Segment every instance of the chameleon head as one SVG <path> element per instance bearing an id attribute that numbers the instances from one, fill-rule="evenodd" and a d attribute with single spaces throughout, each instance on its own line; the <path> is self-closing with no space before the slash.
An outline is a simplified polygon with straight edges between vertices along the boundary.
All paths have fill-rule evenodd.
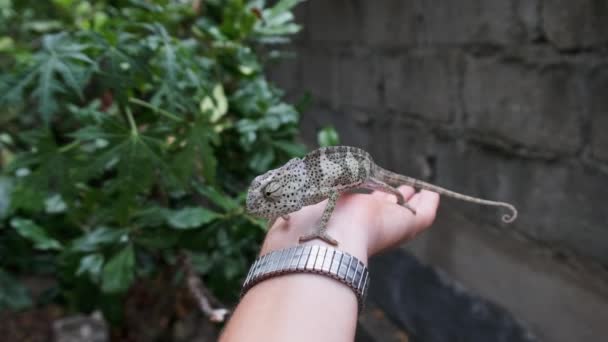
<path id="1" fill-rule="evenodd" d="M 303 195 L 303 188 L 306 182 L 306 171 L 302 159 L 294 158 L 280 168 L 269 171 L 255 178 L 252 182 L 248 191 L 246 203 L 248 212 L 253 215 L 259 217 L 272 219 L 299 210 L 303 205 L 302 201 Z"/>

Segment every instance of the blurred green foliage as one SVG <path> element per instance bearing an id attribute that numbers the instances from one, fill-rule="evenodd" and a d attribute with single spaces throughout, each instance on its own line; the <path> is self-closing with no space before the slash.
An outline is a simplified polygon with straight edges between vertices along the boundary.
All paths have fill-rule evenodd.
<path id="1" fill-rule="evenodd" d="M 282 99 L 282 92 L 265 79 L 262 67 L 280 54 L 277 46 L 299 30 L 290 11 L 300 0 L 273 1 L 271 6 L 262 0 L 157 0 L 86 0 L 0 0 L 0 213 L 0 308 L 24 308 L 35 302 L 17 280 L 21 275 L 51 275 L 57 279 L 57 286 L 41 296 L 81 312 L 100 307 L 115 320 L 127 290 L 137 279 L 151 277 L 166 265 L 175 264 L 182 249 L 189 252 L 195 266 L 215 293 L 224 298 L 233 298 L 264 233 L 264 223 L 247 215 L 243 209 L 244 192 L 251 177 L 306 151 L 296 140 L 299 110 Z"/>
<path id="2" fill-rule="evenodd" d="M 317 133 L 317 143 L 321 146 L 323 147 L 339 145 L 340 142 L 338 133 L 337 132 L 334 128 L 330 126 L 327 126 L 323 128 Z"/>

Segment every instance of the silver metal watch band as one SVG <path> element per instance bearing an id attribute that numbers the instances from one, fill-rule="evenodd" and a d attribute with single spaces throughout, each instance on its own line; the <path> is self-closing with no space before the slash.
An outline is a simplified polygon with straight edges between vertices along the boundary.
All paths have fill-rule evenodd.
<path id="1" fill-rule="evenodd" d="M 355 292 L 360 308 L 362 308 L 369 284 L 369 273 L 367 268 L 360 260 L 349 254 L 330 247 L 314 245 L 298 246 L 268 253 L 257 258 L 251 267 L 242 288 L 241 297 L 255 285 L 264 280 L 273 277 L 293 273 L 314 273 L 328 276 L 348 286 Z"/>

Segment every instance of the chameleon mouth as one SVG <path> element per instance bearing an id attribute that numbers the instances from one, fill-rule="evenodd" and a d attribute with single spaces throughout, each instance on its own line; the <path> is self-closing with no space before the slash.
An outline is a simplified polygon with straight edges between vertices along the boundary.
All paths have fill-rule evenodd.
<path id="1" fill-rule="evenodd" d="M 253 216 L 259 217 L 259 206 L 255 200 L 250 198 L 247 198 L 246 203 L 246 209 L 247 213 Z"/>
<path id="2" fill-rule="evenodd" d="M 252 207 L 247 207 L 247 210 L 248 214 L 249 214 L 256 217 L 260 217 L 260 212 L 257 211 L 257 210 L 250 208 Z"/>
<path id="3" fill-rule="evenodd" d="M 246 210 L 249 215 L 259 218 L 268 218 L 270 213 L 266 205 L 264 205 L 264 201 L 259 199 L 255 201 L 247 201 L 246 204 Z"/>

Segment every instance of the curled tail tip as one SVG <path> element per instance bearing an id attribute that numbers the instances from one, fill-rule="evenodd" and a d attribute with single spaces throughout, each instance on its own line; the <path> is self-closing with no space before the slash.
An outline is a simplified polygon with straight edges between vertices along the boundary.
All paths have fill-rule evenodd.
<path id="1" fill-rule="evenodd" d="M 502 221 L 506 223 L 511 223 L 517 219 L 518 213 L 514 206 L 509 205 L 508 207 L 511 211 L 511 214 L 506 214 L 502 216 Z"/>
<path id="2" fill-rule="evenodd" d="M 507 214 L 506 214 L 502 216 L 502 221 L 506 223 L 512 223 L 516 218 L 516 216 L 512 214 L 511 215 Z"/>

